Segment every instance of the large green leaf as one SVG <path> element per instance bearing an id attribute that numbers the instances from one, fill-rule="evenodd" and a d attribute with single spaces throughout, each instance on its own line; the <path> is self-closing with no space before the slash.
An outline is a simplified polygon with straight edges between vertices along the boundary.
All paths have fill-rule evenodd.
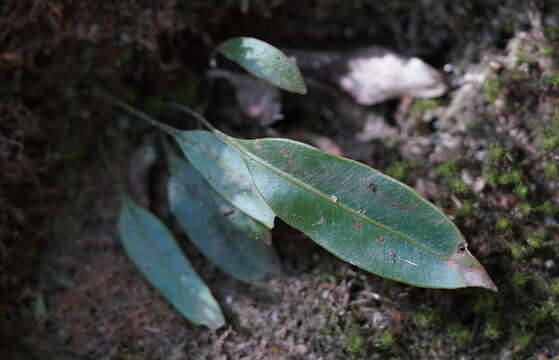
<path id="1" fill-rule="evenodd" d="M 240 37 L 227 40 L 219 45 L 217 50 L 231 60 L 237 63 L 246 70 L 256 76 L 267 81 L 280 88 L 292 92 L 302 94 L 306 94 L 307 90 L 305 86 L 303 78 L 299 70 L 292 60 L 291 60 L 277 48 L 263 41 L 254 38 L 246 37 Z"/>
<path id="2" fill-rule="evenodd" d="M 173 236 L 161 221 L 147 210 L 137 205 L 125 196 L 119 220 L 119 229 L 122 242 L 128 255 L 151 284 L 184 316 L 194 323 L 205 325 L 213 329 L 221 327 L 225 322 L 219 306 L 213 297 L 210 291 L 183 255 Z"/>
<path id="3" fill-rule="evenodd" d="M 182 131 L 174 136 L 184 154 L 192 164 L 215 190 L 236 207 L 260 222 L 269 228 L 273 227 L 275 215 L 258 193 L 244 162 L 237 152 L 217 138 L 214 134 L 207 131 Z"/>
<path id="4" fill-rule="evenodd" d="M 168 154 L 172 175 L 168 187 L 168 196 L 171 209 L 176 216 L 178 221 L 191 240 L 210 260 L 227 273 L 243 281 L 250 283 L 278 273 L 278 260 L 274 252 L 273 248 L 258 240 L 250 237 L 228 222 L 227 217 L 231 213 L 222 213 L 220 207 L 216 204 L 210 188 L 203 177 L 187 161 L 172 154 Z"/>
<path id="5" fill-rule="evenodd" d="M 278 217 L 310 237 L 319 244 L 342 259 L 373 273 L 392 279 L 418 286 L 438 288 L 456 288 L 474 286 L 496 290 L 495 286 L 483 268 L 467 249 L 466 242 L 456 227 L 444 214 L 405 185 L 377 171 L 357 162 L 332 155 L 298 142 L 282 139 L 239 140 L 216 131 L 218 136 L 243 155 L 258 190 Z"/>

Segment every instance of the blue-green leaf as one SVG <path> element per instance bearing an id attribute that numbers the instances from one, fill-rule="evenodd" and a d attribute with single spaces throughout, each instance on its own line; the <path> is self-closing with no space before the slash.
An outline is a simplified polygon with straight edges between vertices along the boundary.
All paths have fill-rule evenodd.
<path id="1" fill-rule="evenodd" d="M 239 37 L 227 40 L 218 46 L 218 51 L 225 56 L 238 64 L 247 71 L 260 78 L 265 80 L 282 89 L 299 94 L 306 94 L 307 90 L 305 86 L 303 78 L 299 70 L 292 60 L 291 60 L 277 48 L 263 41 L 254 38 L 246 37 Z"/>
<path id="2" fill-rule="evenodd" d="M 179 146 L 190 162 L 216 191 L 236 207 L 248 215 L 257 220 L 269 228 L 273 227 L 275 215 L 258 193 L 244 162 L 238 153 L 220 140 L 212 133 L 205 131 L 182 131 L 174 136 Z"/>
<path id="3" fill-rule="evenodd" d="M 215 203 L 214 198 L 210 193 L 212 191 L 202 176 L 187 161 L 169 153 L 170 166 L 172 175 L 168 187 L 168 197 L 172 212 L 176 215 L 178 221 L 191 240 L 200 250 L 207 257 L 225 272 L 243 281 L 251 283 L 279 273 L 278 260 L 274 252 L 273 248 L 260 241 L 250 237 L 236 227 L 231 225 L 227 219 L 230 213 L 222 213 L 219 206 Z"/>
<path id="4" fill-rule="evenodd" d="M 123 205 L 119 220 L 119 229 L 122 242 L 128 255 L 149 282 L 184 316 L 195 324 L 202 324 L 214 329 L 221 327 L 225 322 L 220 308 L 210 291 L 183 255 L 172 234 L 160 220 L 147 210 L 137 205 L 129 197 L 124 197 Z"/>

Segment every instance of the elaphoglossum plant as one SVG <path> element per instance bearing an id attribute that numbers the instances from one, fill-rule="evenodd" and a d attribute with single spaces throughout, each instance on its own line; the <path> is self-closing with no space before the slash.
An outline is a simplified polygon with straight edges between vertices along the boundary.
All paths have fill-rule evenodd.
<path id="1" fill-rule="evenodd" d="M 332 155 L 300 142 L 279 138 L 245 140 L 232 137 L 212 127 L 201 115 L 186 107 L 175 104 L 171 106 L 187 112 L 206 125 L 207 131 L 195 130 L 183 131 L 156 120 L 120 101 L 113 101 L 116 105 L 136 115 L 162 130 L 174 139 L 183 156 L 176 153 L 169 144 L 164 146 L 171 174 L 167 187 L 169 205 L 180 226 L 203 254 L 225 272 L 242 281 L 253 284 L 278 274 L 278 261 L 271 245 L 270 231 L 276 217 L 302 232 L 334 255 L 373 274 L 420 287 L 443 288 L 481 287 L 494 291 L 498 290 L 484 269 L 468 250 L 467 243 L 455 225 L 438 209 L 404 184 L 356 161 Z M 217 328 L 224 324 L 223 316 L 210 291 L 194 271 L 165 225 L 152 214 L 125 196 L 120 221 L 121 238 L 127 253 L 148 280 L 186 317 L 195 323 Z M 285 90 L 301 94 L 307 92 L 301 73 L 292 61 L 276 48 L 262 41 L 251 38 L 233 38 L 221 44 L 216 50 L 254 75 Z"/>

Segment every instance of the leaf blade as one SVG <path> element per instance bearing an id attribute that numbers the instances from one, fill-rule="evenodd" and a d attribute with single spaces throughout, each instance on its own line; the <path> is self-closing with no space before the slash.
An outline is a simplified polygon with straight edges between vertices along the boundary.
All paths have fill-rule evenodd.
<path id="1" fill-rule="evenodd" d="M 179 158 L 173 154 L 169 154 L 172 174 L 168 188 L 168 197 L 171 209 L 179 223 L 190 239 L 199 249 L 208 258 L 225 272 L 242 281 L 252 283 L 277 274 L 279 270 L 279 262 L 272 247 L 268 246 L 263 241 L 252 238 L 229 223 L 210 193 L 211 189 L 202 176 L 185 160 Z"/>
<path id="2" fill-rule="evenodd" d="M 254 38 L 246 37 L 238 37 L 227 40 L 219 45 L 217 50 L 226 57 L 240 65 L 243 68 L 257 77 L 265 80 L 282 89 L 299 94 L 306 94 L 307 90 L 302 76 L 298 68 L 288 57 L 275 47 L 263 41 Z"/>
<path id="3" fill-rule="evenodd" d="M 251 176 L 244 162 L 237 152 L 221 141 L 213 134 L 207 131 L 184 131 L 174 137 L 182 151 L 191 164 L 198 170 L 214 190 L 235 206 L 270 229 L 273 227 L 275 214 L 259 195 L 252 181 Z"/>
<path id="4" fill-rule="evenodd" d="M 284 139 L 241 140 L 216 132 L 219 137 L 243 154 L 258 190 L 278 217 L 307 235 L 320 245 L 344 260 L 378 275 L 417 286 L 441 288 L 456 288 L 470 286 L 478 286 L 496 290 L 487 273 L 464 246 L 465 242 L 455 225 L 435 207 L 417 195 L 411 188 L 362 164 L 328 154 L 304 144 Z"/>
<path id="5" fill-rule="evenodd" d="M 132 202 L 129 198 L 125 197 L 119 219 L 119 230 L 125 251 L 146 279 L 173 305 L 178 312 L 195 324 L 203 324 L 212 329 L 217 329 L 225 324 L 224 317 L 218 304 L 205 284 L 182 253 L 173 236 L 161 221 L 150 212 Z"/>

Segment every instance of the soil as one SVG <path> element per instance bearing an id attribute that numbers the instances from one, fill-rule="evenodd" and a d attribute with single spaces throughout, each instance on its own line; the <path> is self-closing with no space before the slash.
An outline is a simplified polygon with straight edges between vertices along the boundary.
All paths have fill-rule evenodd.
<path id="1" fill-rule="evenodd" d="M 448 1 L 343 1 L 319 0 L 302 4 L 296 0 L 142 1 L 99 2 L 24 0 L 0 4 L 0 322 L 0 358 L 5 359 L 422 359 L 551 359 L 559 355 L 559 210 L 559 6 L 553 1 L 471 1 L 464 4 Z M 139 149 L 150 144 L 159 153 L 157 130 L 122 112 L 95 96 L 101 91 L 177 126 L 191 129 L 198 125 L 163 107 L 165 101 L 181 102 L 202 111 L 217 127 L 240 137 L 278 136 L 299 139 L 365 163 L 407 183 L 449 215 L 465 235 L 470 249 L 489 272 L 501 292 L 493 294 L 481 289 L 439 290 L 417 288 L 380 278 L 341 261 L 283 223 L 277 222 L 272 237 L 282 263 L 282 274 L 261 288 L 244 284 L 219 271 L 194 248 L 175 226 L 163 197 L 167 171 L 161 155 L 153 165 L 137 162 Z M 283 120 L 264 126 L 245 115 L 236 103 L 234 89 L 227 82 L 206 77 L 213 48 L 223 40 L 239 35 L 256 37 L 278 46 L 306 50 L 336 51 L 371 45 L 387 47 L 406 56 L 417 56 L 445 73 L 452 89 L 437 99 L 400 98 L 372 106 L 359 106 L 338 91 L 301 96 L 282 93 Z M 189 258 L 222 307 L 228 326 L 215 331 L 188 323 L 145 281 L 122 250 L 116 226 L 120 203 L 116 184 L 130 181 L 137 197 L 171 226 Z M 237 70 L 221 58 L 217 65 Z"/>

